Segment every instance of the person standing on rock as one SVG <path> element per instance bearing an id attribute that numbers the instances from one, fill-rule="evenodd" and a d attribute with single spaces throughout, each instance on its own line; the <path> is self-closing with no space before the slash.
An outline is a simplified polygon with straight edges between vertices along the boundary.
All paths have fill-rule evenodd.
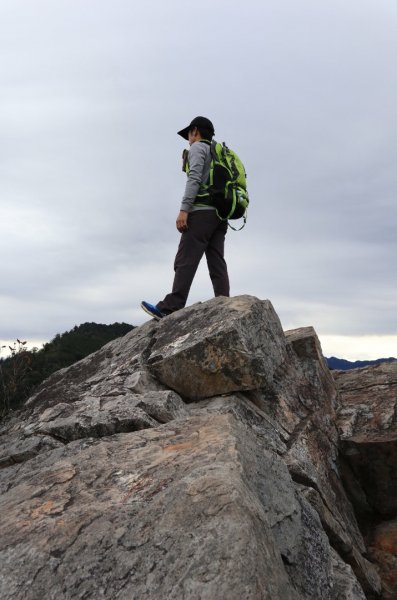
<path id="1" fill-rule="evenodd" d="M 222 221 L 218 216 L 215 208 L 209 205 L 209 196 L 206 187 L 210 171 L 211 157 L 211 141 L 215 133 L 213 123 L 201 115 L 192 120 L 188 126 L 177 133 L 188 141 L 190 146 L 189 152 L 184 154 L 184 169 L 187 173 L 187 182 L 179 213 L 176 220 L 176 226 L 181 235 L 180 241 L 174 264 L 175 273 L 172 291 L 162 300 L 155 305 L 142 301 L 141 306 L 148 314 L 158 320 L 184 307 L 197 269 L 203 255 L 205 253 L 209 272 L 215 296 L 230 296 L 230 288 L 227 267 L 224 257 L 224 243 L 228 225 L 226 221 Z"/>

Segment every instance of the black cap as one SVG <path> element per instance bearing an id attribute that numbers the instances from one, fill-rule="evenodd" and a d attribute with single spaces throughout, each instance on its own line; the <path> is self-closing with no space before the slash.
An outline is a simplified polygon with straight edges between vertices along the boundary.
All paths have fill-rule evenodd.
<path id="1" fill-rule="evenodd" d="M 178 132 L 178 135 L 181 135 L 184 139 L 188 140 L 188 135 L 191 130 L 196 127 L 200 130 L 201 128 L 206 130 L 210 132 L 212 138 L 215 132 L 212 122 L 208 119 L 202 116 L 197 116 L 199 117 L 194 118 L 188 126 Z"/>

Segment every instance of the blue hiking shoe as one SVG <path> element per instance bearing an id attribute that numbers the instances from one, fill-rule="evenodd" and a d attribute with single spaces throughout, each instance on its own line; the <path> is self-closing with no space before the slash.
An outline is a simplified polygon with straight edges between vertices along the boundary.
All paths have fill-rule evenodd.
<path id="1" fill-rule="evenodd" d="M 156 306 L 149 303 L 145 301 L 142 301 L 141 304 L 142 309 L 148 314 L 152 317 L 153 317 L 157 320 L 159 320 L 165 316 Z"/>

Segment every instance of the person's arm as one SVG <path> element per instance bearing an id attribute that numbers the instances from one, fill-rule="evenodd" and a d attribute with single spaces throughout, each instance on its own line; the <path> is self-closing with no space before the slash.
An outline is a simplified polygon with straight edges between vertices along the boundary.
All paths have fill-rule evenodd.
<path id="1" fill-rule="evenodd" d="M 179 232 L 186 231 L 188 227 L 187 223 L 188 219 L 188 215 L 192 208 L 201 184 L 205 162 L 206 154 L 206 150 L 205 145 L 195 141 L 190 148 L 188 157 L 189 165 L 189 172 L 184 194 L 181 205 L 180 211 L 176 220 L 176 226 Z"/>
<path id="2" fill-rule="evenodd" d="M 189 165 L 189 171 L 184 194 L 181 205 L 180 210 L 187 213 L 191 211 L 194 202 L 199 191 L 200 185 L 202 182 L 203 173 L 207 154 L 207 149 L 205 144 L 198 142 L 194 142 L 190 148 L 188 157 Z"/>

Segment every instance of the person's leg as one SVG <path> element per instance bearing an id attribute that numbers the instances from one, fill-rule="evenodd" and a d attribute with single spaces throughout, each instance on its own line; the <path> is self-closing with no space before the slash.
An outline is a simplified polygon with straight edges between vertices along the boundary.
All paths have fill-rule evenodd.
<path id="1" fill-rule="evenodd" d="M 224 247 L 225 237 L 227 230 L 227 222 L 219 222 L 217 227 L 213 234 L 205 251 L 209 273 L 213 287 L 215 296 L 230 296 L 230 287 L 227 266 L 224 257 Z"/>
<path id="2" fill-rule="evenodd" d="M 218 224 L 214 219 L 214 215 L 215 211 L 204 210 L 194 212 L 189 214 L 187 231 L 182 234 L 174 264 L 174 269 L 175 273 L 172 292 L 166 296 L 163 300 L 157 303 L 156 307 L 165 315 L 185 307 L 189 292 L 196 272 L 201 259 L 214 232 Z"/>

